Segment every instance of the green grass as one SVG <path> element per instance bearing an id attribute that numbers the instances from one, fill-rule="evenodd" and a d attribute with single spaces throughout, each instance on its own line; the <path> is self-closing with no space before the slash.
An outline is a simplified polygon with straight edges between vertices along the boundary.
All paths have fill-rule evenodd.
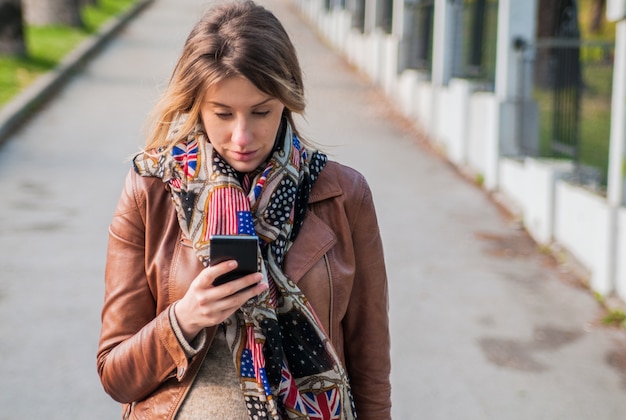
<path id="1" fill-rule="evenodd" d="M 86 6 L 82 12 L 82 16 L 88 31 L 94 32 L 112 17 L 120 14 L 131 6 L 137 0 L 99 0 L 98 7 Z"/>
<path id="2" fill-rule="evenodd" d="M 580 136 L 579 163 L 598 169 L 603 178 L 600 182 L 605 183 L 608 169 L 610 134 L 612 75 L 612 62 L 608 58 L 609 54 L 601 48 L 586 47 L 581 49 L 581 67 L 583 74 L 583 83 L 584 87 L 581 91 L 580 104 L 579 132 Z M 562 157 L 551 152 L 550 148 L 552 132 L 553 104 L 553 93 L 549 90 L 535 88 L 534 97 L 539 106 L 540 114 L 540 155 L 546 157 Z"/>
<path id="3" fill-rule="evenodd" d="M 579 24 L 582 38 L 589 40 L 595 39 L 604 40 L 614 40 L 615 34 L 615 22 L 609 22 L 604 18 L 600 32 L 596 34 L 590 32 L 589 27 L 589 21 L 591 16 L 592 4 L 595 0 L 579 0 L 578 4 Z"/>
<path id="4" fill-rule="evenodd" d="M 581 101 L 581 106 L 579 124 L 580 140 L 579 163 L 596 168 L 600 171 L 605 183 L 608 167 L 610 128 L 610 103 L 608 98 L 589 97 L 583 94 Z M 540 155 L 546 157 L 562 157 L 550 150 L 552 132 L 551 132 L 553 113 L 551 101 L 552 94 L 545 92 L 535 92 L 535 99 L 539 102 L 540 110 Z"/>
<path id="5" fill-rule="evenodd" d="M 85 24 L 85 28 L 74 28 L 58 26 L 47 26 L 43 27 L 27 26 L 25 30 L 25 40 L 27 47 L 27 57 L 21 58 L 0 56 L 0 107 L 7 103 L 40 76 L 53 69 L 63 58 L 83 41 L 98 30 L 105 22 L 129 8 L 137 0 L 100 0 L 97 7 L 87 6 L 82 11 L 82 16 Z"/>

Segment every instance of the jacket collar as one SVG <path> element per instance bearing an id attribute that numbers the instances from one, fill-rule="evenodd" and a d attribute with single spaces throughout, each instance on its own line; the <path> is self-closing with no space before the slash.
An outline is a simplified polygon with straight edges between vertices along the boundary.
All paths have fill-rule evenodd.
<path id="1" fill-rule="evenodd" d="M 320 173 L 319 176 L 312 189 L 309 196 L 309 204 L 314 203 L 342 195 L 343 191 L 338 181 L 338 176 L 340 176 L 333 162 L 328 162 L 324 168 Z"/>

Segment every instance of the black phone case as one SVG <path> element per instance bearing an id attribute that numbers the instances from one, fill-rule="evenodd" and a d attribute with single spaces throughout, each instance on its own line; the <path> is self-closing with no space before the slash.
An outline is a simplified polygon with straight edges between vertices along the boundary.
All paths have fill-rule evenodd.
<path id="1" fill-rule="evenodd" d="M 258 238 L 253 236 L 219 236 L 215 235 L 210 237 L 210 265 L 214 265 L 227 260 L 236 260 L 239 266 L 234 270 L 219 277 L 214 280 L 213 284 L 217 286 L 242 277 L 248 274 L 258 272 Z"/>

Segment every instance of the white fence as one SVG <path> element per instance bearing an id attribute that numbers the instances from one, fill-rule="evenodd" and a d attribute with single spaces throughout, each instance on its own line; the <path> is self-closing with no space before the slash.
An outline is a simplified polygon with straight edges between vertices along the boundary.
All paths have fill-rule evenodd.
<path id="1" fill-rule="evenodd" d="M 486 189 L 500 192 L 515 204 L 528 231 L 537 243 L 544 245 L 557 244 L 567 250 L 587 271 L 589 286 L 602 295 L 615 294 L 626 300 L 626 208 L 612 205 L 604 197 L 567 181 L 574 169 L 570 162 L 532 158 L 506 158 L 515 154 L 514 133 L 522 123 L 516 110 L 521 102 L 529 102 L 528 98 L 519 97 L 519 76 L 516 72 L 516 52 L 513 47 L 513 38 L 534 39 L 536 5 L 534 1 L 501 0 L 498 15 L 498 41 L 496 65 L 496 87 L 494 92 L 478 92 L 469 80 L 444 77 L 449 73 L 446 53 L 442 49 L 454 47 L 445 40 L 445 29 L 434 27 L 434 44 L 441 48 L 433 51 L 433 73 L 431 78 L 426 78 L 416 70 L 398 71 L 397 64 L 403 29 L 395 21 L 402 21 L 403 1 L 395 0 L 393 33 L 387 34 L 375 29 L 366 34 L 351 28 L 351 14 L 340 8 L 326 11 L 321 0 L 293 0 L 317 30 L 355 66 L 368 75 L 397 105 L 400 112 L 413 121 L 444 151 L 453 163 L 478 175 Z M 366 0 L 366 11 L 376 7 L 376 0 Z M 436 0 L 435 8 L 447 2 Z"/>

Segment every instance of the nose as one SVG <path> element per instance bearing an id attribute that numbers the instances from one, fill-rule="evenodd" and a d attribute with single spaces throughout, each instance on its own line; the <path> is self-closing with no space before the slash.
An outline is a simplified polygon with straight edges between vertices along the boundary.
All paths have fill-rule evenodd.
<path id="1" fill-rule="evenodd" d="M 245 117 L 241 116 L 235 119 L 234 125 L 231 136 L 231 142 L 236 145 L 243 149 L 252 142 L 252 138 L 251 127 L 249 122 Z"/>

